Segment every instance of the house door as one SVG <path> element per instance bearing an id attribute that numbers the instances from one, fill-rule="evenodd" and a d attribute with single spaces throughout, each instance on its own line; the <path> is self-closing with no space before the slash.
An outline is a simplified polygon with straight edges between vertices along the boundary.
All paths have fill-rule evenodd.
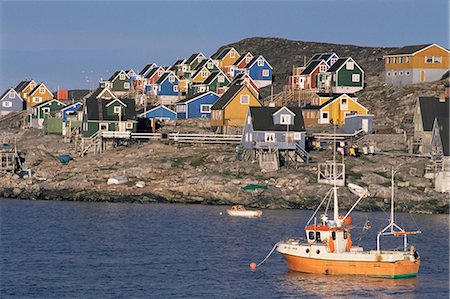
<path id="1" fill-rule="evenodd" d="M 369 130 L 369 120 L 367 119 L 362 119 L 362 130 L 367 133 Z"/>
<path id="2" fill-rule="evenodd" d="M 119 122 L 118 125 L 118 131 L 121 132 L 125 132 L 126 130 L 126 122 Z"/>
<path id="3" fill-rule="evenodd" d="M 286 142 L 289 143 L 294 143 L 294 133 L 286 133 Z"/>
<path id="4" fill-rule="evenodd" d="M 426 81 L 425 80 L 425 74 L 424 70 L 421 70 L 420 73 L 420 82 Z"/>
<path id="5" fill-rule="evenodd" d="M 108 131 L 108 123 L 100 123 L 99 126 L 99 130 L 104 131 Z"/>

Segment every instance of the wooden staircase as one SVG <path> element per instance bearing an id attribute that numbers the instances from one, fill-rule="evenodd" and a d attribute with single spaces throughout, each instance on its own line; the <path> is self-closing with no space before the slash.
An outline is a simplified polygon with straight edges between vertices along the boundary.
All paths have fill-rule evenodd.
<path id="1" fill-rule="evenodd" d="M 82 157 L 88 153 L 89 151 L 93 150 L 94 153 L 100 153 L 103 151 L 102 144 L 102 139 L 101 137 L 102 131 L 99 130 L 91 136 L 86 138 L 87 137 L 82 137 L 81 142 L 80 156 Z"/>

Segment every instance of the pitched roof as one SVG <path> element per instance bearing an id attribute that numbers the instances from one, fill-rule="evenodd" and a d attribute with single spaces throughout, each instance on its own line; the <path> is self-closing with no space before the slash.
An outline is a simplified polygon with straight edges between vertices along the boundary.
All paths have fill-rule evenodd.
<path id="1" fill-rule="evenodd" d="M 42 85 L 51 93 L 45 85 L 44 83 L 39 83 L 41 84 L 37 84 L 35 88 L 28 94 L 31 95 L 37 91 Z"/>
<path id="2" fill-rule="evenodd" d="M 252 119 L 253 127 L 255 131 L 293 131 L 298 132 L 305 131 L 305 127 L 303 118 L 302 113 L 302 109 L 299 107 L 249 107 Z M 295 113 L 293 125 L 289 125 L 273 124 L 273 114 L 284 108 L 286 108 Z"/>
<path id="3" fill-rule="evenodd" d="M 23 101 L 23 100 L 18 93 L 14 88 L 10 88 L 8 89 L 0 96 L 0 100 L 4 98 L 11 90 L 15 92 L 15 94 L 19 99 Z"/>
<path id="4" fill-rule="evenodd" d="M 322 61 L 323 60 L 313 60 L 315 61 L 311 61 L 301 73 L 301 75 L 306 75 L 312 73 Z"/>
<path id="5" fill-rule="evenodd" d="M 154 67 L 156 68 L 152 68 L 145 77 L 147 79 L 151 78 L 154 74 L 158 71 L 159 67 Z"/>
<path id="6" fill-rule="evenodd" d="M 220 110 L 224 108 L 234 96 L 236 94 L 242 89 L 246 86 L 244 85 L 232 85 L 218 100 L 211 108 L 211 110 Z"/>
<path id="7" fill-rule="evenodd" d="M 196 71 L 192 74 L 191 78 L 194 78 L 202 71 L 203 67 L 198 69 L 196 69 Z M 208 69 L 206 70 L 211 73 L 211 71 L 207 68 L 205 66 L 204 68 Z"/>
<path id="8" fill-rule="evenodd" d="M 273 69 L 273 68 L 270 64 L 265 58 L 264 56 L 260 55 L 254 57 L 253 58 L 245 67 L 245 68 L 249 68 L 250 67 L 261 57 L 269 67 Z"/>
<path id="9" fill-rule="evenodd" d="M 177 80 L 178 78 L 171 72 L 167 72 L 163 74 L 156 82 L 156 84 L 160 84 L 164 82 L 165 80 L 170 74 L 174 75 Z"/>
<path id="10" fill-rule="evenodd" d="M 86 100 L 87 111 L 88 113 L 88 120 L 101 120 L 118 121 L 118 115 L 111 115 L 107 116 L 105 113 L 101 113 L 101 117 L 99 111 L 99 107 L 104 111 L 106 111 L 106 105 L 115 100 L 108 100 L 98 99 L 91 97 Z M 122 116 L 124 120 L 135 120 L 136 118 L 135 103 L 135 99 L 121 99 L 120 101 L 126 104 L 125 111 L 125 115 Z"/>
<path id="11" fill-rule="evenodd" d="M 421 111 L 423 130 L 426 131 L 431 131 L 433 126 L 434 120 L 437 117 L 449 117 L 450 100 L 448 97 L 444 102 L 440 102 L 438 97 L 419 97 L 420 113 Z"/>
<path id="12" fill-rule="evenodd" d="M 111 82 L 122 72 L 124 73 L 127 78 L 129 76 L 122 70 L 118 70 L 120 71 L 116 71 L 108 80 L 110 82 Z"/>
<path id="13" fill-rule="evenodd" d="M 33 80 L 25 80 L 23 81 L 21 81 L 15 88 L 14 87 L 15 91 L 20 92 Z"/>
<path id="14" fill-rule="evenodd" d="M 208 94 L 212 94 L 218 96 L 215 92 L 211 91 L 207 91 L 209 92 L 205 92 L 197 93 L 191 96 L 187 97 L 186 98 L 181 100 L 176 103 L 177 105 L 179 104 L 183 104 L 188 102 L 194 99 L 199 98 L 203 96 Z"/>
<path id="15" fill-rule="evenodd" d="M 169 69 L 170 70 L 175 70 L 176 66 L 177 66 L 183 63 L 184 61 L 184 59 L 180 59 L 176 61 Z"/>
<path id="16" fill-rule="evenodd" d="M 421 45 L 412 45 L 406 46 L 399 48 L 388 54 L 389 55 L 397 55 L 408 54 L 412 54 L 429 46 L 433 44 L 423 44 Z"/>
<path id="17" fill-rule="evenodd" d="M 208 85 L 212 83 L 215 79 L 217 76 L 222 75 L 226 81 L 230 82 L 230 81 L 227 76 L 220 71 L 215 71 L 210 74 L 210 76 L 202 83 Z"/>
<path id="18" fill-rule="evenodd" d="M 340 58 L 326 71 L 329 72 L 334 72 L 340 69 L 340 67 L 351 57 L 342 57 L 344 58 Z"/>
<path id="19" fill-rule="evenodd" d="M 236 62 L 232 65 L 236 65 L 240 64 L 246 57 L 248 53 L 249 54 L 253 57 L 255 57 L 250 53 L 252 52 L 248 52 L 238 58 L 238 60 L 236 60 Z"/>
<path id="20" fill-rule="evenodd" d="M 233 47 L 228 47 L 224 48 L 221 52 L 216 55 L 213 56 L 215 57 L 211 59 L 214 59 L 220 60 L 222 59 L 227 55 L 229 51 L 233 49 Z"/>
<path id="21" fill-rule="evenodd" d="M 139 73 L 139 75 L 144 75 L 150 68 L 155 67 L 154 63 L 150 64 L 147 64 Z"/>
<path id="22" fill-rule="evenodd" d="M 204 56 L 203 54 L 199 52 L 200 53 L 195 53 L 190 56 L 186 61 L 186 64 L 190 64 L 189 65 L 194 62 L 194 61 L 197 57 L 197 56 L 201 54 L 203 56 Z"/>
<path id="23" fill-rule="evenodd" d="M 449 121 L 450 121 L 449 117 L 437 117 L 436 120 L 438 127 L 439 131 L 439 135 L 441 140 L 444 156 L 450 156 L 450 138 Z"/>

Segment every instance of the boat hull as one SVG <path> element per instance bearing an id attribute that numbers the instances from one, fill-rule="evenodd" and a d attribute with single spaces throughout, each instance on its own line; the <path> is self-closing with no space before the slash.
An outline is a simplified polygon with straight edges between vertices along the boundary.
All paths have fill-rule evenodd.
<path id="1" fill-rule="evenodd" d="M 232 216 L 247 217 L 251 217 L 249 218 L 255 217 L 259 217 L 262 215 L 262 211 L 258 210 L 227 210 L 228 215 Z"/>
<path id="2" fill-rule="evenodd" d="M 375 277 L 396 278 L 416 277 L 420 264 L 420 260 L 411 261 L 409 260 L 402 260 L 393 262 L 361 261 L 342 261 L 318 259 L 301 257 L 282 253 L 289 269 L 293 271 L 308 273 L 334 275 L 362 275 Z"/>

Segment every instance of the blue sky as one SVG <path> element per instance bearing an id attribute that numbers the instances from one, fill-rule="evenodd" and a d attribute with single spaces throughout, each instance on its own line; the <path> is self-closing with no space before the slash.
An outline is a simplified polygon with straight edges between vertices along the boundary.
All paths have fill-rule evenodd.
<path id="1" fill-rule="evenodd" d="M 145 64 L 154 62 L 160 65 L 170 65 L 178 58 L 185 58 L 194 52 L 202 51 L 205 55 L 212 55 L 220 46 L 254 36 L 287 38 L 294 40 L 313 41 L 370 46 L 397 46 L 427 43 L 437 43 L 449 49 L 449 5 L 447 0 L 357 0 L 241 1 L 106 1 L 0 1 L 0 93 L 22 80 L 31 78 L 39 82 L 45 82 L 51 90 L 62 89 L 91 88 L 101 78 L 107 78 L 117 69 L 133 69 L 138 72 Z"/>

